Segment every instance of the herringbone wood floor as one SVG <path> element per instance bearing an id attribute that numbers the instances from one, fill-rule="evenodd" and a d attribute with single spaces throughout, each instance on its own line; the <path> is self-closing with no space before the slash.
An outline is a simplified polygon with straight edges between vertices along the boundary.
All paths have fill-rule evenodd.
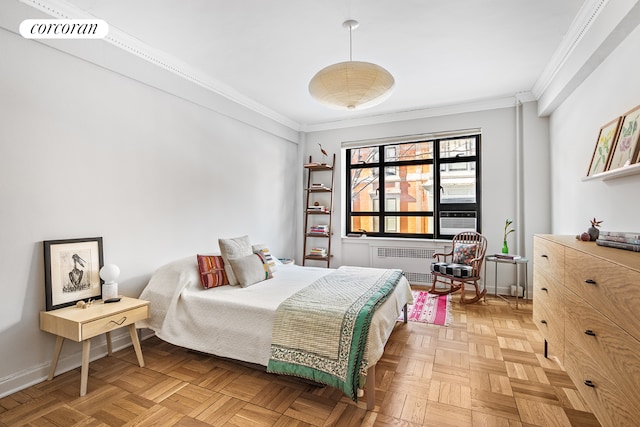
<path id="1" fill-rule="evenodd" d="M 364 402 L 356 404 L 334 389 L 314 386 L 295 379 L 272 376 L 259 369 L 193 352 L 165 343 L 155 337 L 142 342 L 146 368 L 139 368 L 132 347 L 91 363 L 87 396 L 79 397 L 80 368 L 0 399 L 0 425 L 112 426 L 135 425 L 199 426 L 204 425 L 237 426 L 514 426 L 599 426 L 568 377 L 554 362 L 543 357 L 543 340 L 532 322 L 531 304 L 521 305 L 519 309 L 501 300 L 489 298 L 484 303 L 461 306 L 454 297 L 454 321 L 448 328 L 416 323 L 397 324 L 376 371 L 377 390 L 375 411 L 366 411 Z"/>

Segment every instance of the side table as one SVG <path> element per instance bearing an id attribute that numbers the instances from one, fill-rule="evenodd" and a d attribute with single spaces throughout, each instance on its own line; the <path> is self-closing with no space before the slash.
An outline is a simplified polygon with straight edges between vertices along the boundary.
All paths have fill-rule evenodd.
<path id="1" fill-rule="evenodd" d="M 84 396 L 87 390 L 89 358 L 90 352 L 90 339 L 105 332 L 107 344 L 108 355 L 112 355 L 112 349 L 110 332 L 127 325 L 140 367 L 144 367 L 144 362 L 140 345 L 135 326 L 135 322 L 149 318 L 149 302 L 134 298 L 122 297 L 119 302 L 105 304 L 99 299 L 87 308 L 80 308 L 73 306 L 50 311 L 40 312 L 40 328 L 57 336 L 48 380 L 52 381 L 65 338 L 78 342 L 82 342 L 82 358 L 80 396 Z"/>
<path id="2" fill-rule="evenodd" d="M 524 275 L 525 279 L 524 284 L 525 298 L 528 299 L 528 258 L 522 257 L 511 259 L 504 259 L 494 255 L 485 256 L 485 261 L 495 263 L 494 282 L 494 296 L 504 299 L 502 296 L 497 294 L 498 264 L 511 264 L 515 266 L 516 270 L 516 293 L 515 291 L 516 310 L 518 307 L 520 276 L 520 266 L 524 266 Z M 486 289 L 486 283 L 487 265 L 485 265 L 484 277 L 485 287 Z"/>

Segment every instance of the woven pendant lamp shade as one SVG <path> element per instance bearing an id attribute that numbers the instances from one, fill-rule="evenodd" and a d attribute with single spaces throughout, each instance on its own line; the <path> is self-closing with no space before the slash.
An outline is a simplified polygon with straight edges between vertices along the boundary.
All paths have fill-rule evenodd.
<path id="1" fill-rule="evenodd" d="M 387 70 L 373 63 L 354 61 L 348 61 L 331 65 L 319 71 L 311 80 L 309 86 L 309 92 L 316 100 L 325 105 L 332 108 L 349 110 L 366 108 L 379 104 L 389 97 L 395 82 L 393 77 Z"/>
<path id="2" fill-rule="evenodd" d="M 313 98 L 325 105 L 335 109 L 350 110 L 367 108 L 379 104 L 388 98 L 395 83 L 393 76 L 384 68 L 373 63 L 356 61 L 352 61 L 352 49 L 351 32 L 360 25 L 356 20 L 348 20 L 343 23 L 343 27 L 349 29 L 350 49 L 350 60 L 328 66 L 319 71 L 311 80 L 309 84 L 309 92 Z"/>

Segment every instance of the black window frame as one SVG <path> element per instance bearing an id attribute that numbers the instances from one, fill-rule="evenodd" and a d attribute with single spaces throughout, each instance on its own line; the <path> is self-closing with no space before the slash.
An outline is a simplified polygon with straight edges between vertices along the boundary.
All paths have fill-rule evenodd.
<path id="1" fill-rule="evenodd" d="M 364 144 L 362 146 L 346 148 L 346 163 L 345 173 L 346 185 L 346 236 L 352 236 L 361 234 L 363 230 L 351 230 L 352 216 L 359 216 L 378 217 L 380 232 L 366 231 L 366 236 L 377 237 L 400 238 L 441 239 L 451 239 L 453 235 L 440 233 L 440 223 L 437 219 L 440 211 L 465 212 L 474 212 L 476 216 L 476 231 L 481 233 L 481 139 L 481 133 L 445 137 L 418 139 L 414 141 L 392 141 L 385 144 L 368 145 Z M 385 167 L 392 167 L 432 164 L 434 187 L 441 191 L 434 191 L 434 211 L 407 212 L 386 212 L 385 199 Z M 475 162 L 475 202 L 455 203 L 442 203 L 441 170 L 440 165 Z M 378 167 L 378 211 L 368 211 L 352 212 L 351 187 L 352 170 Z M 433 233 L 420 234 L 416 233 L 384 232 L 385 218 L 402 216 L 411 217 L 433 217 Z M 431 159 L 389 161 L 385 160 L 385 151 L 388 147 L 409 143 L 425 143 L 432 143 L 432 150 L 433 154 Z M 460 139 L 475 139 L 475 155 L 448 157 L 441 157 L 440 148 L 441 142 Z M 374 162 L 351 164 L 352 149 L 375 148 L 379 150 L 377 155 L 378 161 Z"/>

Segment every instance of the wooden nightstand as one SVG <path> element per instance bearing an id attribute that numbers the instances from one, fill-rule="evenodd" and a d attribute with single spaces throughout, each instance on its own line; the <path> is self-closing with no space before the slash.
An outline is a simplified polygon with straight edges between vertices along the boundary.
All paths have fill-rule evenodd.
<path id="1" fill-rule="evenodd" d="M 84 309 L 73 306 L 51 311 L 40 312 L 40 328 L 44 331 L 57 335 L 53 357 L 48 379 L 52 381 L 65 338 L 83 343 L 81 375 L 80 396 L 84 396 L 87 390 L 89 358 L 90 350 L 90 339 L 105 332 L 106 336 L 108 354 L 112 355 L 112 349 L 110 332 L 127 325 L 140 367 L 144 367 L 144 362 L 140 345 L 135 326 L 135 322 L 149 318 L 149 302 L 129 297 L 121 297 L 120 302 L 105 304 L 101 301 L 96 301 L 88 308 Z"/>

